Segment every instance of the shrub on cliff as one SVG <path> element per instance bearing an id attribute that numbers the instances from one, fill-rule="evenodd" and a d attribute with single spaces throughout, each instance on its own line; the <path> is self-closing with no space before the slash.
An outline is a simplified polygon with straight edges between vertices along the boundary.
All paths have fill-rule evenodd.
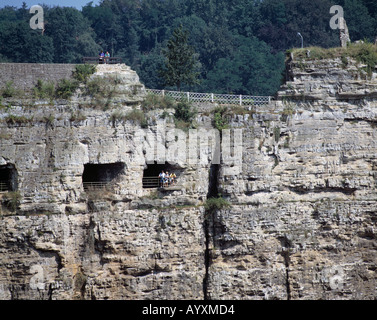
<path id="1" fill-rule="evenodd" d="M 39 79 L 38 78 L 36 86 L 33 89 L 33 94 L 35 98 L 43 99 L 46 98 L 50 98 L 50 99 L 54 98 L 55 94 L 55 87 L 53 83 L 51 82 L 44 82 L 43 80 Z"/>
<path id="2" fill-rule="evenodd" d="M 175 124 L 176 128 L 183 130 L 187 130 L 195 127 L 195 119 L 197 112 L 197 110 L 186 100 L 182 99 L 175 107 L 175 115 L 174 113 L 175 120 Z"/>
<path id="3" fill-rule="evenodd" d="M 137 109 L 133 109 L 133 110 L 126 114 L 122 114 L 121 112 L 117 111 L 114 112 L 110 117 L 110 121 L 114 128 L 117 121 L 123 121 L 121 122 L 130 121 L 139 122 L 139 123 L 142 128 L 147 128 L 148 124 L 147 120 L 143 111 Z"/>
<path id="4" fill-rule="evenodd" d="M 227 107 L 216 107 L 214 111 L 214 118 L 213 123 L 214 127 L 220 131 L 229 127 L 228 121 L 226 118 L 226 116 L 228 109 Z"/>
<path id="5" fill-rule="evenodd" d="M 7 81 L 4 88 L 1 92 L 1 96 L 4 98 L 14 97 L 17 93 L 17 91 L 13 86 L 13 82 L 11 81 Z"/>
<path id="6" fill-rule="evenodd" d="M 12 192 L 5 193 L 3 196 L 3 203 L 6 208 L 11 211 L 16 211 L 19 205 L 22 198 L 20 192 L 16 191 L 12 191 Z"/>
<path id="7" fill-rule="evenodd" d="M 55 93 L 58 98 L 67 99 L 69 99 L 74 93 L 77 89 L 79 84 L 78 81 L 74 80 L 66 79 L 62 79 L 58 82 L 57 87 Z"/>
<path id="8" fill-rule="evenodd" d="M 350 55 L 354 57 L 358 61 L 363 63 L 367 65 L 366 70 L 370 77 L 372 73 L 377 64 L 377 46 L 365 40 L 364 42 L 358 44 L 350 45 L 348 49 L 350 53 Z"/>
<path id="9" fill-rule="evenodd" d="M 95 73 L 96 69 L 96 67 L 95 65 L 87 64 L 83 64 L 81 65 L 76 65 L 72 75 L 74 79 L 82 83 L 87 83 L 87 81 L 91 75 Z"/>
<path id="10" fill-rule="evenodd" d="M 230 207 L 230 203 L 228 201 L 221 197 L 216 197 L 218 198 L 211 198 L 207 199 L 204 205 L 205 211 L 208 213 L 213 213 L 217 211 L 223 209 L 228 208 Z"/>
<path id="11" fill-rule="evenodd" d="M 174 99 L 168 96 L 162 96 L 155 94 L 148 94 L 144 100 L 143 101 L 141 107 L 144 112 L 147 112 L 154 109 L 165 109 L 174 108 L 175 104 L 175 103 Z"/>
<path id="12" fill-rule="evenodd" d="M 4 118 L 4 119 L 8 125 L 24 125 L 32 122 L 33 120 L 33 118 L 28 118 L 24 116 L 16 116 L 18 115 L 9 114 L 9 115 Z"/>
<path id="13" fill-rule="evenodd" d="M 189 122 L 193 121 L 197 113 L 195 109 L 193 107 L 188 101 L 183 100 L 177 104 L 175 108 L 175 115 L 176 119 L 184 121 Z"/>

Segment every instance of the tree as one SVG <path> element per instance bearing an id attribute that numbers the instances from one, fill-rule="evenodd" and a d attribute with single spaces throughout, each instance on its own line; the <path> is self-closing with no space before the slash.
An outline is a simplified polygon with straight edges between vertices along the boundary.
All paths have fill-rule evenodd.
<path id="1" fill-rule="evenodd" d="M 160 76 L 164 81 L 164 85 L 172 86 L 176 86 L 179 91 L 181 90 L 181 85 L 184 83 L 189 85 L 198 83 L 199 72 L 197 71 L 198 63 L 194 50 L 188 43 L 188 32 L 183 30 L 182 25 L 180 27 L 174 30 L 172 36 L 168 42 L 167 47 L 162 51 L 165 58 L 165 65 L 160 71 Z"/>
<path id="2" fill-rule="evenodd" d="M 241 36 L 237 36 L 235 45 L 239 48 L 233 54 L 226 58 L 221 58 L 216 64 L 213 70 L 209 72 L 206 81 L 204 82 L 206 90 L 212 92 L 226 92 L 235 94 L 256 95 L 273 95 L 279 87 L 281 78 L 281 73 L 284 67 L 284 53 L 272 54 L 270 46 L 254 37 L 248 38 Z"/>
<path id="3" fill-rule="evenodd" d="M 7 21 L 3 23 L 0 23 L 0 53 L 5 61 L 36 63 L 49 63 L 53 61 L 53 44 L 52 39 L 46 36 L 42 36 L 40 31 L 36 30 L 32 30 L 27 22 L 20 20 L 22 21 Z"/>
<path id="4" fill-rule="evenodd" d="M 363 5 L 362 1 L 358 0 L 345 0 L 344 6 L 344 10 L 345 18 L 349 31 L 351 40 L 354 41 L 368 39 L 373 42 L 376 35 L 374 27 L 375 21 L 370 15 L 367 8 Z"/>
<path id="5" fill-rule="evenodd" d="M 161 80 L 158 76 L 158 72 L 162 67 L 164 63 L 164 59 L 160 52 L 160 47 L 156 46 L 153 50 L 147 53 L 141 55 L 140 59 L 140 63 L 137 67 L 136 70 L 141 80 L 147 88 L 163 89 L 163 85 L 161 84 Z"/>
<path id="6" fill-rule="evenodd" d="M 80 63 L 83 56 L 92 56 L 97 54 L 99 47 L 95 42 L 93 38 L 95 35 L 91 30 L 88 20 L 83 16 L 81 12 L 74 8 L 68 7 L 55 7 L 45 11 L 46 15 L 45 19 L 46 23 L 46 28 L 45 35 L 53 39 L 54 53 L 54 63 Z"/>

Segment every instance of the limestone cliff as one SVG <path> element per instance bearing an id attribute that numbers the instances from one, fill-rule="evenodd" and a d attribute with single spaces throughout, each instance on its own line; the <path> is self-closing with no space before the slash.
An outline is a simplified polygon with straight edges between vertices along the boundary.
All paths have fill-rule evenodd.
<path id="1" fill-rule="evenodd" d="M 230 127 L 242 131 L 242 162 L 222 160 L 219 165 L 210 165 L 215 155 L 205 148 L 200 161 L 191 162 L 184 158 L 169 162 L 168 169 L 178 173 L 177 184 L 172 188 L 145 188 L 142 175 L 155 164 L 150 149 L 179 150 L 186 136 L 171 135 L 159 140 L 160 128 L 169 131 L 175 128 L 174 109 L 155 105 L 144 108 L 145 91 L 134 72 L 126 67 L 101 66 L 91 79 L 114 79 L 112 94 L 105 99 L 86 95 L 82 87 L 71 99 L 49 101 L 15 98 L 3 99 L 0 117 L 0 164 L 3 180 L 8 179 L 7 191 L 0 194 L 2 201 L 0 221 L 0 299 L 373 299 L 377 298 L 376 170 L 377 156 L 376 135 L 377 87 L 376 72 L 366 79 L 355 79 L 352 71 L 361 69 L 357 62 L 350 60 L 346 69 L 341 59 L 297 60 L 293 57 L 287 68 L 289 77 L 271 104 L 246 110 L 230 106 L 225 117 Z M 211 129 L 214 105 L 201 106 L 195 122 L 197 128 Z M 231 205 L 211 211 L 205 209 L 206 197 L 219 192 Z M 100 190 L 89 186 L 95 177 L 103 184 Z M 146 119 L 134 117 L 141 110 Z"/>

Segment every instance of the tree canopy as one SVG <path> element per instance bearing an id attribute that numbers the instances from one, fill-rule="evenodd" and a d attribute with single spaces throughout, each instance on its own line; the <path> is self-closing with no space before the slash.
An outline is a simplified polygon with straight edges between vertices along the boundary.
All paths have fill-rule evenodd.
<path id="1" fill-rule="evenodd" d="M 109 51 L 111 55 L 121 57 L 123 61 L 137 71 L 141 80 L 147 87 L 159 89 L 177 87 L 178 81 L 166 82 L 159 72 L 166 65 L 168 48 L 175 30 L 181 26 L 187 31 L 187 48 L 192 48 L 193 56 L 198 63 L 192 64 L 193 68 L 200 64 L 200 68 L 198 76 L 201 82 L 195 83 L 186 79 L 179 84 L 180 89 L 202 92 L 213 92 L 264 95 L 274 94 L 279 87 L 284 64 L 284 51 L 301 45 L 297 32 L 302 34 L 305 46 L 319 46 L 325 48 L 339 46 L 339 31 L 330 29 L 329 22 L 331 18 L 330 7 L 334 5 L 342 5 L 352 41 L 368 39 L 373 42 L 377 34 L 377 2 L 373 0 L 314 0 L 310 1 L 292 0 L 102 0 L 98 6 L 90 2 L 80 10 L 71 7 L 49 6 L 43 5 L 44 11 L 45 31 L 30 29 L 29 22 L 32 16 L 25 4 L 20 8 L 8 6 L 0 9 L 0 62 L 80 63 L 83 56 L 96 56 L 100 50 Z"/>

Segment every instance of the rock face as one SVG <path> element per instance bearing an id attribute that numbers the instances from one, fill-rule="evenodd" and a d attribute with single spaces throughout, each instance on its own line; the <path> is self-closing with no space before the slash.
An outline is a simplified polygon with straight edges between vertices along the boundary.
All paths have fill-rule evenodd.
<path id="1" fill-rule="evenodd" d="M 347 47 L 347 43 L 348 45 L 351 41 L 350 40 L 349 31 L 346 22 L 344 18 L 340 18 L 342 19 L 341 25 L 339 29 L 340 35 L 340 43 L 341 47 Z"/>
<path id="2" fill-rule="evenodd" d="M 88 214 L 38 216 L 26 217 L 3 217 L 1 225 L 1 299 L 158 299 L 175 297 L 177 299 L 203 299 L 204 256 L 204 237 L 202 225 L 203 215 L 199 209 L 173 210 L 128 210 L 118 204 L 116 209 Z"/>
<path id="3" fill-rule="evenodd" d="M 242 162 L 223 159 L 219 165 L 210 165 L 215 155 L 200 139 L 201 161 L 191 162 L 184 157 L 170 162 L 168 169 L 179 173 L 176 188 L 157 189 L 143 188 L 143 170 L 156 164 L 149 150 L 179 150 L 189 137 L 188 132 L 176 131 L 162 140 L 161 132 L 174 130 L 173 111 L 154 108 L 144 111 L 148 124 L 140 127 L 140 122 L 127 115 L 140 108 L 145 92 L 135 73 L 124 65 L 98 71 L 94 76 L 119 78 L 110 108 L 94 107 L 92 99 L 78 94 L 69 101 L 35 102 L 31 106 L 20 100 L 10 101 L 11 106 L 1 111 L 0 177 L 17 180 L 17 190 L 1 193 L 2 203 L 0 226 L 0 299 L 377 299 L 376 163 L 377 153 L 375 124 L 377 120 L 376 78 L 354 80 L 352 63 L 344 70 L 339 60 L 307 61 L 302 68 L 294 59 L 288 67 L 289 78 L 270 105 L 247 111 L 233 108 L 229 120 L 229 126 L 242 132 Z M 106 176 L 114 178 L 110 184 L 92 172 L 91 177 L 106 183 L 106 188 L 99 190 L 87 188 L 86 169 L 105 164 Z M 207 196 L 220 192 L 231 205 L 211 212 L 204 206 Z M 197 114 L 197 128 L 211 129 L 212 110 Z M 18 178 L 9 178 L 14 167 Z"/>

